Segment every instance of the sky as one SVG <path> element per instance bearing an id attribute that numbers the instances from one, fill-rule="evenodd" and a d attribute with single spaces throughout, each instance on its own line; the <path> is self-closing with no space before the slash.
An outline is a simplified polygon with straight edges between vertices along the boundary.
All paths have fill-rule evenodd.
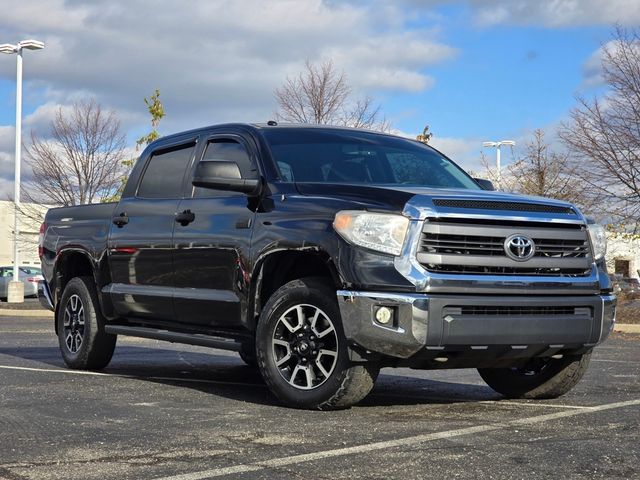
<path id="1" fill-rule="evenodd" d="M 45 50 L 24 52 L 24 138 L 32 131 L 45 136 L 54 113 L 78 100 L 92 97 L 119 116 L 130 144 L 149 130 L 149 118 L 143 100 L 159 87 L 166 114 L 159 127 L 161 135 L 223 122 L 267 122 L 276 110 L 273 90 L 303 69 L 305 61 L 318 62 L 330 60 L 346 74 L 355 96 L 372 96 L 399 134 L 414 136 L 428 123 L 434 135 L 432 144 L 468 169 L 477 170 L 483 140 L 514 139 L 517 143 L 512 155 L 503 155 L 507 162 L 521 154 L 534 129 L 544 129 L 550 142 L 554 143 L 554 132 L 575 105 L 577 96 L 589 97 L 601 93 L 600 52 L 615 25 L 640 26 L 640 0 L 394 0 L 205 0 L 191 2 L 124 0 L 97 2 L 77 0 L 20 0 L 0 15 L 0 44 L 33 38 L 46 42 Z M 15 56 L 0 54 L 0 197 L 13 189 L 15 100 Z"/>

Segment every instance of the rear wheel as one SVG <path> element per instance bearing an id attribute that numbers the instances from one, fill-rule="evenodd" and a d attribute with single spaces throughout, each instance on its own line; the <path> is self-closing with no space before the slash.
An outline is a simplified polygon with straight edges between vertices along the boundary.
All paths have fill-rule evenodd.
<path id="1" fill-rule="evenodd" d="M 293 407 L 325 410 L 347 408 L 364 398 L 372 389 L 379 370 L 376 364 L 354 364 L 350 362 L 335 292 L 317 279 L 301 279 L 289 282 L 273 294 L 262 311 L 257 329 L 257 355 L 260 371 L 271 391 L 286 404 Z"/>
<path id="2" fill-rule="evenodd" d="M 65 363 L 71 368 L 97 370 L 106 367 L 111 359 L 115 348 L 117 336 L 104 332 L 104 320 L 100 312 L 97 296 L 92 277 L 76 277 L 69 281 L 64 290 L 56 316 L 59 345 Z"/>
<path id="3" fill-rule="evenodd" d="M 530 360 L 526 365 L 516 368 L 478 369 L 479 373 L 485 382 L 494 390 L 509 398 L 544 399 L 556 398 L 570 391 L 580 380 L 587 370 L 591 354 L 590 352 L 582 355 L 565 356 L 561 359 L 545 358 L 538 358 Z"/>

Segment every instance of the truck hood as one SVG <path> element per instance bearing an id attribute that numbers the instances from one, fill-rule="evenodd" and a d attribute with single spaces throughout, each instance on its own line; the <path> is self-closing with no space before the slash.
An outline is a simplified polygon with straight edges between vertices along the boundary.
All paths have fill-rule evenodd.
<path id="1" fill-rule="evenodd" d="M 404 212 L 413 218 L 419 215 L 414 207 L 420 207 L 431 210 L 435 213 L 449 211 L 451 208 L 434 205 L 433 200 L 456 199 L 469 201 L 469 214 L 472 210 L 481 211 L 482 207 L 474 207 L 474 201 L 516 204 L 530 204 L 543 205 L 559 208 L 554 210 L 566 209 L 567 213 L 573 210 L 572 218 L 582 217 L 579 211 L 570 203 L 553 199 L 542 197 L 520 195 L 502 192 L 480 190 L 458 189 L 448 189 L 421 187 L 398 186 L 315 183 L 296 183 L 299 192 L 304 195 L 328 197 L 338 197 L 342 199 L 348 199 L 372 208 Z M 519 213 L 515 205 L 510 208 L 505 208 L 511 215 Z M 553 213 L 554 216 L 567 217 L 561 213 Z M 502 209 L 492 209 L 496 213 Z M 522 211 L 528 210 L 524 205 Z M 545 216 L 550 216 L 548 211 Z"/>

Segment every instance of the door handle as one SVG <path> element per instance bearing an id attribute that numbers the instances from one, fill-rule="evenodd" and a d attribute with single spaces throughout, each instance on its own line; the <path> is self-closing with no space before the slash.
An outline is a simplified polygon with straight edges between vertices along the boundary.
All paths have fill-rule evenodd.
<path id="1" fill-rule="evenodd" d="M 175 217 L 175 221 L 179 223 L 183 226 L 187 226 L 187 225 L 195 220 L 195 214 L 189 210 L 188 209 L 176 214 Z"/>
<path id="2" fill-rule="evenodd" d="M 125 225 L 129 223 L 129 218 L 125 212 L 122 212 L 117 216 L 112 219 L 112 223 L 118 227 L 118 228 L 122 228 Z"/>

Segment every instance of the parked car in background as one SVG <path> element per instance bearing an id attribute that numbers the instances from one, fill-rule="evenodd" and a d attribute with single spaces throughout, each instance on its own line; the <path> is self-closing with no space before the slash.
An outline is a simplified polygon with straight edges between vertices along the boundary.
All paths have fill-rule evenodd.
<path id="1" fill-rule="evenodd" d="M 38 282 L 45 279 L 43 278 L 41 268 L 30 266 L 21 266 L 20 269 L 19 278 L 24 284 L 24 297 L 33 297 L 37 296 L 38 290 Z M 13 266 L 2 266 L 0 269 L 0 299 L 6 301 L 8 294 L 8 285 L 13 279 Z"/>

